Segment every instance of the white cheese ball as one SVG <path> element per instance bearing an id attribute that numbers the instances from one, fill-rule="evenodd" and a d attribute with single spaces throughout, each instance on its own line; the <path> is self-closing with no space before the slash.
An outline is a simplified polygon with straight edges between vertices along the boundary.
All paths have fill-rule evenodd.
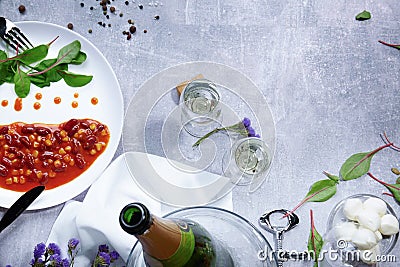
<path id="1" fill-rule="evenodd" d="M 379 230 L 383 235 L 391 235 L 395 234 L 399 232 L 399 222 L 396 217 L 391 214 L 387 214 L 383 216 L 382 216 L 380 224 L 381 224 Z"/>
<path id="2" fill-rule="evenodd" d="M 346 199 L 343 209 L 343 211 L 347 219 L 348 218 L 350 220 L 356 220 L 356 218 L 359 212 L 362 210 L 363 204 L 361 200 L 357 198 Z"/>
<path id="3" fill-rule="evenodd" d="M 368 229 L 364 228 L 358 228 L 354 233 L 351 239 L 353 243 L 357 246 L 358 249 L 363 250 L 368 250 L 376 246 L 377 245 L 377 241 L 374 232 Z"/>
<path id="4" fill-rule="evenodd" d="M 364 201 L 363 206 L 364 209 L 369 209 L 373 210 L 381 216 L 385 215 L 387 210 L 387 204 L 381 199 L 373 197 L 371 197 Z"/>
<path id="5" fill-rule="evenodd" d="M 381 216 L 373 210 L 369 209 L 362 209 L 358 214 L 356 217 L 356 218 L 360 225 L 364 227 L 369 229 L 374 232 L 378 230 L 380 226 L 381 222 Z"/>
<path id="6" fill-rule="evenodd" d="M 351 239 L 354 233 L 357 229 L 358 228 L 356 224 L 353 222 L 345 222 L 338 224 L 334 229 L 336 239 L 339 240 L 351 241 Z"/>
<path id="7" fill-rule="evenodd" d="M 360 258 L 364 263 L 369 264 L 373 264 L 377 263 L 378 259 L 378 255 L 380 255 L 380 250 L 379 245 L 378 245 L 373 248 L 369 250 L 360 250 Z"/>

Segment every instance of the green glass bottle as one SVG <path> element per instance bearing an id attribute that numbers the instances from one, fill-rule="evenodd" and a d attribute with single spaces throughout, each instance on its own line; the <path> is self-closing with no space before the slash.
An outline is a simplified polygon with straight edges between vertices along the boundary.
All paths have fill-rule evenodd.
<path id="1" fill-rule="evenodd" d="M 196 222 L 186 219 L 174 219 L 160 218 L 151 214 L 147 208 L 142 203 L 130 203 L 121 210 L 119 221 L 121 226 L 126 232 L 135 236 L 142 245 L 144 258 L 146 266 L 153 267 L 215 267 L 219 266 L 230 267 L 234 266 L 233 261 L 228 251 L 217 241 L 213 239 L 209 232 Z"/>

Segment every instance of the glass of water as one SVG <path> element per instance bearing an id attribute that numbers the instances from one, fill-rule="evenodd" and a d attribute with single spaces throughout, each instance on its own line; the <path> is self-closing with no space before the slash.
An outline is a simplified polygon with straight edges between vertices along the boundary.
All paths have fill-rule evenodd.
<path id="1" fill-rule="evenodd" d="M 230 178 L 232 182 L 238 185 L 248 185 L 255 181 L 264 177 L 269 167 L 270 167 L 272 154 L 269 148 L 262 139 L 255 137 L 249 137 L 247 138 L 240 139 L 233 144 L 230 150 L 226 152 L 223 158 L 222 167 L 224 176 Z"/>
<path id="2" fill-rule="evenodd" d="M 196 137 L 200 137 L 211 131 L 220 125 L 222 118 L 220 104 L 220 96 L 216 88 L 216 85 L 210 81 L 205 79 L 197 79 L 199 80 L 194 80 L 187 85 L 180 96 L 181 118 L 184 129 L 190 134 Z"/>

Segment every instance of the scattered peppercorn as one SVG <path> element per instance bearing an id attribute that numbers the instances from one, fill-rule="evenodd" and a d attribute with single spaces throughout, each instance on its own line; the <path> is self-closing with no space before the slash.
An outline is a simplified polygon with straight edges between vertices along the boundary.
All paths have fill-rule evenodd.
<path id="1" fill-rule="evenodd" d="M 139 9 L 143 10 L 141 9 L 143 9 L 143 5 L 139 5 Z"/>
<path id="2" fill-rule="evenodd" d="M 125 1 L 125 5 L 129 5 L 129 1 Z"/>
<path id="3" fill-rule="evenodd" d="M 92 33 L 92 29 L 90 29 L 89 28 L 88 33 Z"/>
<path id="4" fill-rule="evenodd" d="M 120 13 L 119 16 L 122 17 L 123 17 L 123 13 Z"/>
<path id="5" fill-rule="evenodd" d="M 73 28 L 73 24 L 72 23 L 68 23 L 67 28 L 68 26 L 68 29 L 72 30 Z"/>
<path id="6" fill-rule="evenodd" d="M 111 8 L 110 6 L 110 10 L 113 14 L 114 13 L 116 9 L 113 5 Z"/>
<path id="7" fill-rule="evenodd" d="M 83 2 L 79 4 L 81 5 L 79 6 L 84 7 L 84 3 Z"/>
<path id="8" fill-rule="evenodd" d="M 136 27 L 132 25 L 129 29 L 130 33 L 132 33 L 132 34 L 136 32 Z"/>
<path id="9" fill-rule="evenodd" d="M 108 24 L 108 27 L 111 27 L 111 24 Z"/>
<path id="10" fill-rule="evenodd" d="M 100 20 L 98 23 L 101 27 L 102 23 Z"/>
<path id="11" fill-rule="evenodd" d="M 129 24 L 132 24 L 132 20 L 130 18 L 128 21 Z"/>
<path id="12" fill-rule="evenodd" d="M 106 18 L 109 19 L 109 15 L 106 15 Z"/>
<path id="13" fill-rule="evenodd" d="M 102 6 L 103 11 L 107 11 L 107 6 L 105 5 Z"/>
<path id="14" fill-rule="evenodd" d="M 24 5 L 20 5 L 18 8 L 18 9 L 21 14 L 25 12 L 26 11 L 26 7 Z"/>
<path id="15" fill-rule="evenodd" d="M 103 14 L 106 15 L 107 15 L 107 11 L 103 11 Z"/>
<path id="16" fill-rule="evenodd" d="M 91 5 L 90 10 L 93 10 L 95 8 L 92 6 Z"/>
<path id="17" fill-rule="evenodd" d="M 146 29 L 142 32 L 147 33 L 147 30 Z"/>
<path id="18" fill-rule="evenodd" d="M 131 38 L 131 33 L 128 33 L 127 38 L 127 40 L 130 40 Z"/>
<path id="19" fill-rule="evenodd" d="M 105 27 L 107 25 L 104 23 L 102 23 L 102 26 Z"/>
<path id="20" fill-rule="evenodd" d="M 159 20 L 160 16 L 158 15 L 154 16 L 155 21 L 156 20 Z"/>

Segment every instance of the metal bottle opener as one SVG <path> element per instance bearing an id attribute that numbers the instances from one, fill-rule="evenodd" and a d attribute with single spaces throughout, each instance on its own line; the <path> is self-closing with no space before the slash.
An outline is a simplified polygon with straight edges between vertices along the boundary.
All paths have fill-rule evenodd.
<path id="1" fill-rule="evenodd" d="M 292 213 L 285 218 L 281 217 L 291 212 L 282 208 L 281 210 L 274 210 L 266 213 L 262 215 L 259 219 L 259 223 L 261 227 L 274 235 L 275 245 L 275 253 L 277 257 L 279 267 L 282 267 L 284 262 L 294 257 L 287 252 L 283 250 L 282 244 L 283 238 L 283 233 L 292 229 L 299 223 L 299 219 L 296 214 Z M 296 254 L 296 258 L 300 257 Z"/>

